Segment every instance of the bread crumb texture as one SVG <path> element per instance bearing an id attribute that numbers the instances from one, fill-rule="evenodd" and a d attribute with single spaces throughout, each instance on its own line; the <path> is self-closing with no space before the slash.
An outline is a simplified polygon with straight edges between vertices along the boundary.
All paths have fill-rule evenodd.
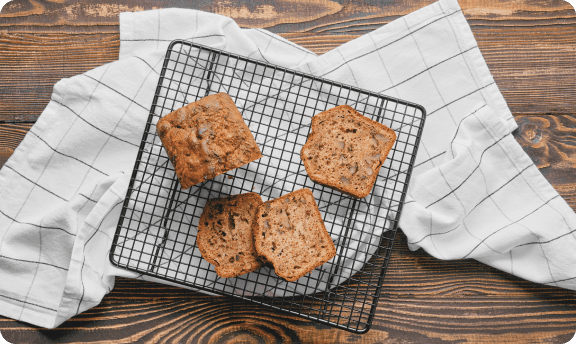
<path id="1" fill-rule="evenodd" d="M 257 270 L 263 265 L 254 247 L 252 228 L 257 210 L 263 203 L 259 195 L 255 193 L 244 194 L 209 200 L 204 208 L 200 218 L 196 243 L 204 259 L 215 266 L 215 270 L 218 276 L 226 278 L 235 277 Z"/>
<path id="2" fill-rule="evenodd" d="M 336 249 L 322 219 L 313 195 L 309 189 L 301 189 L 271 201 L 265 202 L 258 210 L 253 227 L 254 242 L 257 253 L 265 260 L 273 265 L 276 275 L 288 281 L 295 281 L 333 258 L 336 254 Z"/>
<path id="3" fill-rule="evenodd" d="M 380 169 L 387 157 L 396 139 L 396 135 L 393 130 L 382 124 L 365 117 L 348 105 L 342 105 L 315 115 L 312 120 L 311 131 L 301 151 L 300 155 L 308 175 L 314 181 L 356 198 L 366 197 L 372 189 Z"/>

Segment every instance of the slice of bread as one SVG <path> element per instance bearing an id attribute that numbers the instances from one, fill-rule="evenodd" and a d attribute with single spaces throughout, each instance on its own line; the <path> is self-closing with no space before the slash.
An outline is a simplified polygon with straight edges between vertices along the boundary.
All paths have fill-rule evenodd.
<path id="1" fill-rule="evenodd" d="M 375 182 L 380 169 L 396 140 L 396 135 L 394 131 L 386 126 L 362 115 L 348 105 L 342 105 L 315 115 L 312 120 L 311 131 L 301 151 L 300 155 L 308 175 L 314 181 L 356 198 L 365 198 L 370 192 Z"/>
<path id="2" fill-rule="evenodd" d="M 253 226 L 254 244 L 258 254 L 274 266 L 275 272 L 278 276 L 288 281 L 295 281 L 328 261 L 336 255 L 336 249 L 326 229 L 312 193 L 309 189 L 300 189 L 271 201 L 266 202 L 259 207 Z"/>
<path id="3" fill-rule="evenodd" d="M 218 275 L 225 278 L 236 277 L 258 269 L 263 265 L 255 250 L 252 233 L 253 220 L 258 209 L 263 203 L 259 195 L 255 193 L 247 193 L 228 197 L 209 200 L 204 208 L 200 218 L 196 243 L 204 259 L 215 266 L 215 270 Z"/>

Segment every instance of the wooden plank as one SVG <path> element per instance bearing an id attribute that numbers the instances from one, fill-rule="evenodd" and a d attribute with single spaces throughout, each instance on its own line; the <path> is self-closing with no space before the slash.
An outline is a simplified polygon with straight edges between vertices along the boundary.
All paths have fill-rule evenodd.
<path id="1" fill-rule="evenodd" d="M 277 32 L 314 31 L 329 25 L 352 23 L 357 20 L 380 18 L 386 20 L 379 25 L 435 2 L 432 0 L 416 0 L 348 2 L 324 0 L 297 1 L 283 0 L 269 0 L 264 3 L 250 0 L 208 1 L 191 2 L 174 0 L 146 0 L 142 1 L 128 0 L 119 1 L 103 0 L 96 2 L 85 0 L 21 0 L 9 3 L 0 14 L 0 27 L 14 27 L 25 28 L 33 26 L 56 27 L 72 26 L 101 27 L 117 25 L 119 13 L 125 11 L 139 11 L 167 7 L 173 7 L 197 9 L 232 17 L 241 27 L 269 27 Z M 478 19 L 490 21 L 531 20 L 539 20 L 550 18 L 571 20 L 575 18 L 574 9 L 566 1 L 518 1 L 512 2 L 504 0 L 491 1 L 481 0 L 461 0 L 460 4 L 468 19 Z"/>
<path id="2" fill-rule="evenodd" d="M 405 238 L 401 233 L 396 240 L 391 262 L 372 329 L 366 335 L 357 335 L 231 298 L 206 296 L 199 293 L 152 283 L 119 278 L 115 288 L 100 305 L 68 321 L 55 330 L 39 330 L 11 319 L 0 319 L 0 326 L 4 338 L 13 343 L 67 343 L 112 341 L 116 343 L 140 342 L 181 343 L 223 343 L 233 339 L 239 342 L 341 343 L 346 342 L 369 343 L 449 343 L 457 342 L 565 343 L 573 336 L 576 325 L 576 292 L 534 284 L 503 273 L 471 260 L 453 261 L 439 261 L 421 251 L 412 252 L 407 249 Z"/>
<path id="3" fill-rule="evenodd" d="M 0 32 L 0 87 L 3 91 L 0 95 L 0 120 L 28 120 L 35 119 L 43 110 L 49 101 L 54 84 L 62 78 L 70 77 L 81 73 L 117 59 L 119 47 L 119 34 L 54 34 L 4 33 Z"/>
<path id="4" fill-rule="evenodd" d="M 116 59 L 119 47 L 117 33 L 105 33 L 102 24 L 118 30 L 118 12 L 125 10 L 140 10 L 154 8 L 160 3 L 153 1 L 142 2 L 126 1 L 122 4 L 81 2 L 65 0 L 42 3 L 30 0 L 7 4 L 0 15 L 0 26 L 7 28 L 0 32 L 0 88 L 8 91 L 0 95 L 0 119 L 31 119 L 38 115 L 46 105 L 54 83 L 63 78 L 81 73 Z M 576 15 L 566 2 L 530 3 L 488 2 L 476 0 L 461 3 L 464 12 L 469 19 L 477 40 L 486 60 L 513 112 L 519 114 L 571 112 L 576 106 L 576 99 L 571 93 L 576 85 L 576 69 L 572 68 L 576 63 Z M 290 12 L 304 23 L 275 25 L 271 30 L 320 54 L 360 35 L 380 27 L 396 17 L 426 5 L 430 1 L 407 1 L 393 4 L 385 3 L 375 6 L 347 4 L 337 13 L 323 12 L 320 0 L 301 8 L 297 6 Z M 244 17 L 255 26 L 266 26 L 267 19 L 260 19 L 255 7 L 241 1 L 224 3 L 187 4 L 196 8 L 234 14 L 241 24 Z M 273 1 L 267 5 L 277 9 L 277 16 L 284 18 L 289 8 L 284 1 Z M 323 15 L 316 20 L 307 20 L 307 12 Z M 47 28 L 58 29 L 65 32 L 47 33 Z M 79 33 L 88 28 L 98 30 L 92 33 Z M 249 9 L 256 11 L 252 17 L 247 14 Z M 519 26 L 511 26 L 510 21 Z"/>
<path id="5" fill-rule="evenodd" d="M 473 27 L 478 43 L 486 61 L 513 113 L 520 114 L 571 113 L 576 109 L 576 98 L 573 93 L 576 88 L 576 43 L 576 24 L 535 29 L 522 27 Z M 117 59 L 119 46 L 118 35 L 102 33 L 79 34 L 53 33 L 23 34 L 25 33 L 0 33 L 0 86 L 4 91 L 0 96 L 0 119 L 30 119 L 40 114 L 47 103 L 55 83 L 62 78 L 73 76 Z M 317 53 L 323 53 L 357 36 L 354 35 L 327 35 L 292 33 L 283 36 Z"/>

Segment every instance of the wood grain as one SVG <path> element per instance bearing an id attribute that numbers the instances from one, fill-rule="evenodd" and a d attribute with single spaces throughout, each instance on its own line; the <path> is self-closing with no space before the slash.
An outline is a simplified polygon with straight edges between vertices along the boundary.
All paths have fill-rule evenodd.
<path id="1" fill-rule="evenodd" d="M 0 41 L 2 45 L 0 52 L 0 89 L 4 90 L 0 96 L 0 120 L 33 120 L 41 113 L 46 106 L 50 98 L 54 84 L 63 78 L 70 77 L 81 73 L 117 59 L 119 48 L 119 34 L 60 34 L 50 33 L 44 34 L 14 33 L 0 32 Z"/>
<path id="2" fill-rule="evenodd" d="M 551 167 L 561 170 L 574 170 L 576 167 L 576 140 L 574 139 L 576 135 L 576 117 L 568 115 L 564 115 L 550 116 L 515 116 L 519 127 L 516 137 L 533 160 L 539 169 Z M 576 182 L 576 175 L 572 179 L 567 182 Z"/>
<path id="3" fill-rule="evenodd" d="M 573 93 L 576 88 L 576 41 L 576 24 L 565 24 L 562 19 L 547 18 L 543 27 L 525 26 L 508 26 L 497 23 L 490 26 L 480 25 L 471 20 L 472 28 L 484 57 L 513 113 L 520 114 L 573 113 L 576 108 L 576 98 Z M 0 31 L 0 41 L 3 47 L 0 51 L 0 88 L 6 90 L 0 97 L 0 119 L 31 119 L 38 115 L 47 103 L 54 84 L 63 77 L 73 76 L 117 59 L 119 48 L 118 35 L 110 33 L 27 33 L 7 31 Z M 341 23 L 330 27 L 329 33 L 294 32 L 280 34 L 288 39 L 320 54 L 375 28 L 369 25 L 361 29 L 348 27 Z"/>
<path id="4" fill-rule="evenodd" d="M 47 26 L 77 25 L 117 26 L 119 13 L 148 10 L 168 7 L 189 8 L 207 11 L 234 18 L 241 25 L 245 27 L 268 27 L 285 23 L 298 23 L 311 21 L 334 14 L 342 10 L 342 5 L 336 2 L 327 0 L 293 1 L 272 0 L 265 3 L 244 0 L 230 1 L 204 1 L 197 3 L 185 1 L 126 1 L 122 3 L 115 1 L 100 1 L 96 3 L 86 0 L 74 1 L 68 0 L 54 1 L 20 0 L 11 2 L 5 6 L 0 14 L 0 18 L 4 19 L 0 26 L 28 26 L 32 25 Z"/>
<path id="5" fill-rule="evenodd" d="M 513 133 L 516 139 L 534 162 L 541 172 L 576 212 L 576 205 L 576 114 L 566 115 L 519 115 L 515 117 L 519 128 Z"/>
<path id="6" fill-rule="evenodd" d="M 196 9 L 225 15 L 234 18 L 241 27 L 264 27 L 276 32 L 314 31 L 327 26 L 348 23 L 355 25 L 367 20 L 380 26 L 390 21 L 434 2 L 434 0 L 412 0 L 388 1 L 377 0 L 349 1 L 312 0 L 308 1 L 286 0 L 270 0 L 265 2 L 249 0 L 224 1 L 220 0 L 191 2 L 182 0 L 125 0 L 121 2 L 108 0 L 102 0 L 95 2 L 87 0 L 15 0 L 6 5 L 0 13 L 0 27 L 10 27 L 22 29 L 31 26 L 51 27 L 56 26 L 79 26 L 100 27 L 117 27 L 119 12 L 138 11 L 172 7 Z M 518 1 L 512 2 L 505 0 L 488 1 L 484 0 L 460 0 L 460 5 L 469 20 L 506 21 L 537 20 L 554 18 L 575 22 L 574 10 L 568 2 L 560 0 L 542 1 Z"/>
<path id="7" fill-rule="evenodd" d="M 471 260 L 439 262 L 422 251 L 409 252 L 404 235 L 399 233 L 372 328 L 366 335 L 357 335 L 234 299 L 210 296 L 158 284 L 119 278 L 114 289 L 99 306 L 75 317 L 54 330 L 39 329 L 17 321 L 0 317 L 0 329 L 4 338 L 13 343 L 265 343 L 344 343 L 567 343 L 576 332 L 576 292 L 536 284 L 516 278 Z M 254 1 L 242 0 L 189 2 L 182 0 L 97 0 L 14 0 L 0 12 L 0 167 L 22 139 L 30 125 L 1 123 L 7 120 L 34 120 L 43 110 L 57 81 L 83 72 L 117 59 L 119 46 L 118 15 L 121 11 L 137 11 L 163 7 L 194 8 L 232 16 L 242 27 L 265 27 L 319 54 L 323 53 L 430 3 L 434 0 L 297 1 L 293 0 Z M 459 0 L 490 70 L 520 125 L 515 137 L 560 194 L 576 211 L 576 67 L 576 14 L 567 2 L 559 0 Z"/>

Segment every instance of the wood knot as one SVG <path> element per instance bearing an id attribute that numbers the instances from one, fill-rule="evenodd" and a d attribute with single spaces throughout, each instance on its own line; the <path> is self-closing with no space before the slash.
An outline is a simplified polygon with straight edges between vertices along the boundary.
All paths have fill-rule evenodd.
<path id="1" fill-rule="evenodd" d="M 534 123 L 529 122 L 525 122 L 520 125 L 518 129 L 521 137 L 527 142 L 533 144 L 541 143 L 540 142 L 542 138 L 542 132 L 538 125 Z"/>

